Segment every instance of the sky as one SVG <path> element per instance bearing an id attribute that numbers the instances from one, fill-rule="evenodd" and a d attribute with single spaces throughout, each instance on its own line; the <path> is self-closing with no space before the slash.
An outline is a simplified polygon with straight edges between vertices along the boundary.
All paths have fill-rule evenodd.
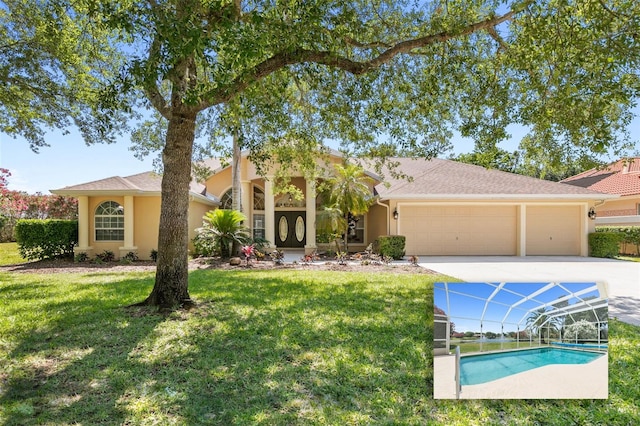
<path id="1" fill-rule="evenodd" d="M 501 291 L 496 294 L 488 305 L 484 314 L 483 331 L 501 332 L 501 321 L 505 319 L 504 332 L 517 331 L 517 323 L 526 319 L 528 310 L 538 308 L 543 304 L 554 301 L 563 296 L 567 295 L 567 291 L 575 292 L 592 287 L 596 283 L 560 283 L 538 295 L 532 300 L 524 301 L 509 311 L 510 306 L 538 290 L 545 287 L 548 283 L 507 283 Z M 451 321 L 455 323 L 455 331 L 460 332 L 472 331 L 480 333 L 480 319 L 485 308 L 486 299 L 490 297 L 499 283 L 448 283 L 449 295 L 449 310 L 447 307 L 446 294 L 444 290 L 444 283 L 435 283 L 434 288 L 434 303 L 449 315 Z M 581 294 L 581 298 L 599 295 L 597 291 Z M 568 300 L 569 305 L 576 303 L 578 299 L 573 298 Z M 520 330 L 525 329 L 526 321 L 520 325 Z"/>
<path id="2" fill-rule="evenodd" d="M 12 175 L 9 179 L 9 189 L 23 191 L 30 193 L 40 192 L 49 195 L 49 190 L 97 180 L 113 176 L 127 176 L 147 171 L 153 170 L 152 157 L 148 157 L 143 161 L 137 160 L 129 149 L 130 143 L 125 138 L 114 144 L 94 144 L 88 147 L 76 131 L 64 136 L 61 132 L 51 132 L 45 137 L 50 147 L 41 147 L 38 154 L 31 150 L 27 141 L 21 138 L 13 138 L 0 132 L 0 168 L 7 168 Z"/>

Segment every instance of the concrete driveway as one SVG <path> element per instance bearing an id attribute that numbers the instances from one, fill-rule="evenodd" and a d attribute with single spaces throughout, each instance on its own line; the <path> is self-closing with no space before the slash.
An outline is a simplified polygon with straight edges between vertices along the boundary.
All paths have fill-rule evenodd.
<path id="1" fill-rule="evenodd" d="M 587 257 L 549 256 L 521 257 L 497 256 L 430 256 L 421 258 L 421 266 L 468 282 L 576 282 L 607 282 L 609 290 L 609 316 L 631 324 L 640 325 L 640 263 Z"/>

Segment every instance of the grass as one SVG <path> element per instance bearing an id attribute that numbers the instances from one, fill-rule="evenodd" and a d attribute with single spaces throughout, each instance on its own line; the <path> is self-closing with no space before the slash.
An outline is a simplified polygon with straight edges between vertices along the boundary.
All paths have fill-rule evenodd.
<path id="1" fill-rule="evenodd" d="M 26 260 L 21 257 L 18 251 L 17 243 L 0 243 L 0 266 L 10 265 L 24 263 Z"/>
<path id="2" fill-rule="evenodd" d="M 437 401 L 432 399 L 433 281 L 442 280 L 442 276 L 290 271 L 230 271 L 198 270 L 190 274 L 190 293 L 199 303 L 197 309 L 161 316 L 142 308 L 122 308 L 147 296 L 154 281 L 151 273 L 32 274 L 0 274 L 0 425 L 121 425 L 173 424 L 178 425 L 440 425 L 568 425 L 630 425 L 639 423 L 640 328 L 613 320 L 609 324 L 609 400 L 495 400 Z"/>
<path id="3" fill-rule="evenodd" d="M 627 256 L 619 255 L 621 256 L 616 256 L 616 259 L 620 260 L 636 262 L 640 262 L 640 257 L 638 256 Z"/>
<path id="4" fill-rule="evenodd" d="M 194 271 L 190 278 L 191 295 L 200 302 L 197 309 L 161 316 L 142 308 L 128 309 L 122 307 L 142 299 L 150 290 L 154 279 L 150 273 L 112 274 L 108 273 L 44 275 L 28 274 L 2 274 L 0 284 L 0 315 L 0 425 L 61 424 L 243 424 L 310 424 L 423 423 L 428 414 L 426 307 L 428 282 L 416 280 L 416 275 L 374 275 L 335 272 L 275 271 L 226 272 L 222 271 Z"/>

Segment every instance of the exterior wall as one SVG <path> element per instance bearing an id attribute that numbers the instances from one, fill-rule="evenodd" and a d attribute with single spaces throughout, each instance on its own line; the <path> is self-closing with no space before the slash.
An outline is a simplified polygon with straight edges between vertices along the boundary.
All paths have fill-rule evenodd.
<path id="1" fill-rule="evenodd" d="M 640 195 L 634 195 L 632 196 L 624 196 L 619 199 L 611 200 L 608 201 L 602 205 L 596 207 L 596 212 L 598 217 L 625 216 L 629 216 L 638 215 L 638 204 L 640 204 Z"/>
<path id="2" fill-rule="evenodd" d="M 212 176 L 206 180 L 205 185 L 209 193 L 221 197 L 225 192 L 231 188 L 232 182 L 232 177 L 231 168 L 227 168 Z"/>
<path id="3" fill-rule="evenodd" d="M 159 196 L 153 197 L 134 197 L 134 204 L 135 215 L 134 226 L 134 244 L 137 248 L 137 254 L 140 260 L 150 260 L 151 250 L 158 250 L 158 235 L 160 214 L 161 200 Z"/>
<path id="4" fill-rule="evenodd" d="M 192 241 L 196 234 L 195 229 L 202 227 L 203 221 L 203 217 L 207 212 L 216 208 L 216 207 L 204 204 L 194 201 L 190 201 L 189 206 L 189 219 L 188 217 L 189 225 L 189 250 L 192 251 L 193 247 Z"/>
<path id="5" fill-rule="evenodd" d="M 367 242 L 370 243 L 374 242 L 379 236 L 388 234 L 387 223 L 387 214 L 392 215 L 391 211 L 389 211 L 385 207 L 375 204 L 369 209 L 366 219 L 366 223 L 367 229 L 366 228 Z M 391 217 L 389 220 L 394 221 Z"/>

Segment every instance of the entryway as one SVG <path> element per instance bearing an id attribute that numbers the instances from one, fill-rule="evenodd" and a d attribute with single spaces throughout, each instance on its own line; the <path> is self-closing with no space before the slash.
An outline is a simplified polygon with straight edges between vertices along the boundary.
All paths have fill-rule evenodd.
<path id="1" fill-rule="evenodd" d="M 275 211 L 276 247 L 289 248 L 303 248 L 306 243 L 306 211 Z"/>

